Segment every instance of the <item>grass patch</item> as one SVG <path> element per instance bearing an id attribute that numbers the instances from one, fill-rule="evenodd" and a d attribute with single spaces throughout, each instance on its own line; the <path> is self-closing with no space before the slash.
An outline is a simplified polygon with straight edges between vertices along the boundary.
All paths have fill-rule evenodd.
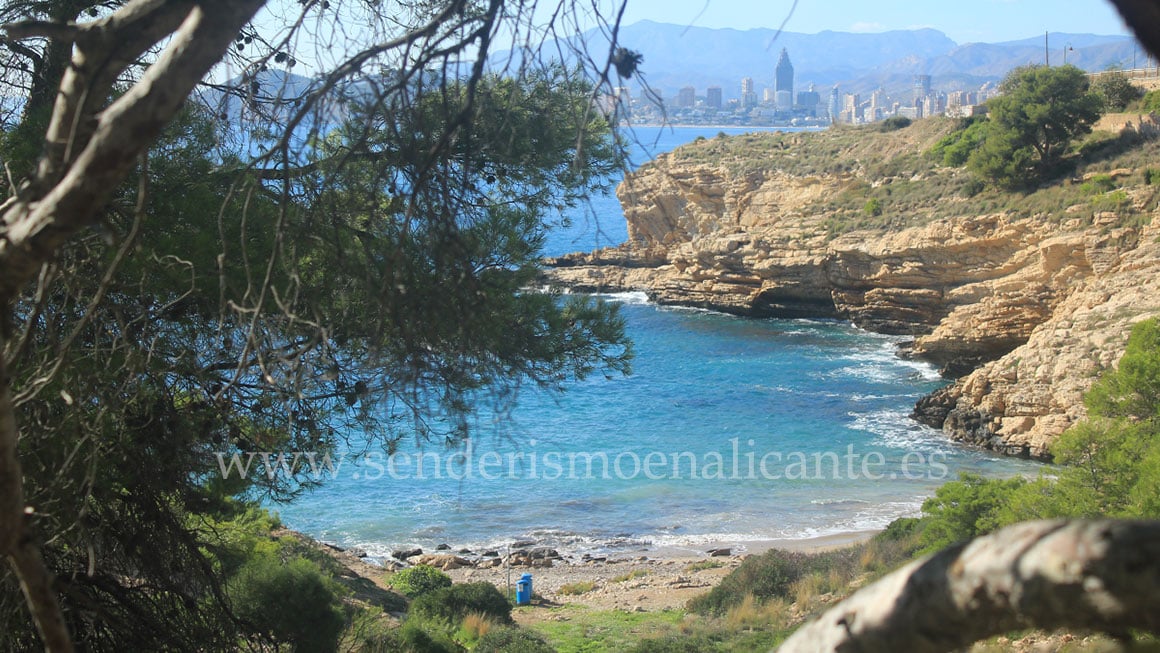
<path id="1" fill-rule="evenodd" d="M 610 580 L 613 582 L 619 583 L 644 577 L 650 574 L 648 571 L 643 569 L 637 569 L 614 577 Z"/>
<path id="2" fill-rule="evenodd" d="M 584 606 L 570 605 L 550 610 L 550 618 L 527 627 L 543 636 L 560 653 L 606 653 L 628 651 L 643 640 L 659 638 L 681 634 L 680 626 L 686 617 L 683 611 L 634 612 L 594 610 Z"/>
<path id="3" fill-rule="evenodd" d="M 594 590 L 596 587 L 595 581 L 577 581 L 577 582 L 565 584 L 559 588 L 557 592 L 562 595 L 574 596 L 575 595 L 581 595 Z"/>
<path id="4" fill-rule="evenodd" d="M 691 563 L 685 567 L 686 571 L 694 572 L 699 571 L 724 567 L 726 563 L 720 560 L 708 559 Z"/>
<path id="5" fill-rule="evenodd" d="M 490 632 L 498 627 L 498 624 L 487 615 L 479 613 L 470 613 L 463 619 L 456 637 L 456 641 L 474 643 L 478 641 Z"/>
<path id="6" fill-rule="evenodd" d="M 690 615 L 680 610 L 653 612 L 633 612 L 598 610 L 574 605 L 551 609 L 550 618 L 525 628 L 543 637 L 560 653 L 746 653 L 771 649 L 781 643 L 791 631 L 786 626 L 788 606 L 750 603 L 721 618 L 707 618 Z"/>
<path id="7" fill-rule="evenodd" d="M 782 599 L 774 599 L 764 602 L 760 602 L 751 595 L 746 595 L 740 603 L 728 611 L 724 618 L 724 625 L 733 630 L 741 630 L 759 628 L 764 628 L 772 626 L 779 629 L 789 629 L 792 614 L 790 601 Z"/>

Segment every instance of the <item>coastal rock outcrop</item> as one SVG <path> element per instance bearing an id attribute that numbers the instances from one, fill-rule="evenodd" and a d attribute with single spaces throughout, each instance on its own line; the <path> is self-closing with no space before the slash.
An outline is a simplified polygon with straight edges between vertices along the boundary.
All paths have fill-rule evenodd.
<path id="1" fill-rule="evenodd" d="M 695 306 L 755 317 L 842 318 L 869 330 L 915 337 L 904 354 L 935 362 L 956 382 L 920 402 L 914 416 L 957 439 L 1010 454 L 1047 458 L 1053 438 L 1085 414 L 1081 397 L 1101 371 L 1114 364 L 1123 353 L 1131 323 L 1160 313 L 1160 229 L 1148 225 L 1157 203 L 1145 169 L 1121 168 L 1104 175 L 1118 179 L 1115 200 L 1132 211 L 1100 211 L 1096 199 L 1064 197 L 1063 205 L 1036 210 L 1007 205 L 979 212 L 980 203 L 945 194 L 966 172 L 920 165 L 915 159 L 939 134 L 903 135 L 852 146 L 835 137 L 831 159 L 849 164 L 803 163 L 787 158 L 805 135 L 780 135 L 729 147 L 723 138 L 700 142 L 660 157 L 629 176 L 617 190 L 628 222 L 629 241 L 622 246 L 550 260 L 549 281 L 583 291 L 608 292 L 642 290 L 659 303 Z M 887 184 L 918 198 L 896 220 L 888 215 L 867 226 L 834 223 L 837 217 L 863 214 L 846 208 Z M 872 170 L 867 162 L 872 155 L 887 162 Z M 878 206 L 867 204 L 863 213 L 870 216 Z"/>

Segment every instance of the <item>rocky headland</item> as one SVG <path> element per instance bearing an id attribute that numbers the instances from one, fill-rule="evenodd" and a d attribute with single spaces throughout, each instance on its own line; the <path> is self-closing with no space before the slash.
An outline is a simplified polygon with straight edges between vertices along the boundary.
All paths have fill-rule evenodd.
<path id="1" fill-rule="evenodd" d="M 1160 146 L 1152 116 L 1107 117 L 1080 149 L 1074 173 L 1030 192 L 1012 193 L 983 188 L 963 169 L 943 166 L 929 151 L 955 124 L 934 118 L 889 133 L 873 127 L 836 129 L 813 133 L 759 134 L 701 140 L 664 155 L 629 175 L 617 190 L 628 224 L 629 242 L 619 247 L 550 260 L 549 282 L 591 293 L 643 290 L 658 303 L 701 307 L 755 317 L 838 318 L 874 331 L 915 337 L 899 354 L 936 362 L 953 383 L 919 402 L 914 417 L 944 431 L 950 438 L 1006 453 L 1048 459 L 1052 440 L 1085 414 L 1082 396 L 1101 372 L 1119 361 L 1133 322 L 1160 314 L 1160 225 L 1152 225 L 1160 187 Z"/>

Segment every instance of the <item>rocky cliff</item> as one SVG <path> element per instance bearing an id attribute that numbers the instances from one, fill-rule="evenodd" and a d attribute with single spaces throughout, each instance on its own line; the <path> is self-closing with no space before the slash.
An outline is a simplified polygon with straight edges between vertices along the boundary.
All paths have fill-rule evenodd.
<path id="1" fill-rule="evenodd" d="M 619 189 L 631 240 L 621 247 L 560 258 L 549 275 L 553 282 L 588 291 L 644 290 L 658 302 L 704 307 L 751 316 L 840 318 L 874 331 L 915 336 L 904 353 L 937 362 L 955 382 L 919 403 L 914 416 L 955 438 L 1011 454 L 1046 458 L 1052 439 L 1084 414 L 1082 395 L 1098 375 L 1122 356 L 1131 323 L 1160 313 L 1160 228 L 1149 226 L 1158 199 L 1148 161 L 1160 162 L 1160 145 L 1136 129 L 1119 138 L 1099 133 L 1089 163 L 1080 165 L 1074 178 L 1017 195 L 980 190 L 964 171 L 939 166 L 925 153 L 950 126 L 949 122 L 925 121 L 894 133 L 855 128 L 814 134 L 749 136 L 701 141 L 662 156 L 628 177 Z"/>

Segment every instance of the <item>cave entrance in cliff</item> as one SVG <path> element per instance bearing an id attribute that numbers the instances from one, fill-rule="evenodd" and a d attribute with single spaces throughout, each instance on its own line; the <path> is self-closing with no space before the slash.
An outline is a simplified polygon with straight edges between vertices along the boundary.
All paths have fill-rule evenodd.
<path id="1" fill-rule="evenodd" d="M 828 293 L 824 296 L 792 293 L 787 292 L 783 289 L 762 290 L 754 300 L 752 304 L 754 316 L 789 319 L 801 319 L 805 318 L 822 319 L 835 319 L 841 317 L 832 298 Z"/>

